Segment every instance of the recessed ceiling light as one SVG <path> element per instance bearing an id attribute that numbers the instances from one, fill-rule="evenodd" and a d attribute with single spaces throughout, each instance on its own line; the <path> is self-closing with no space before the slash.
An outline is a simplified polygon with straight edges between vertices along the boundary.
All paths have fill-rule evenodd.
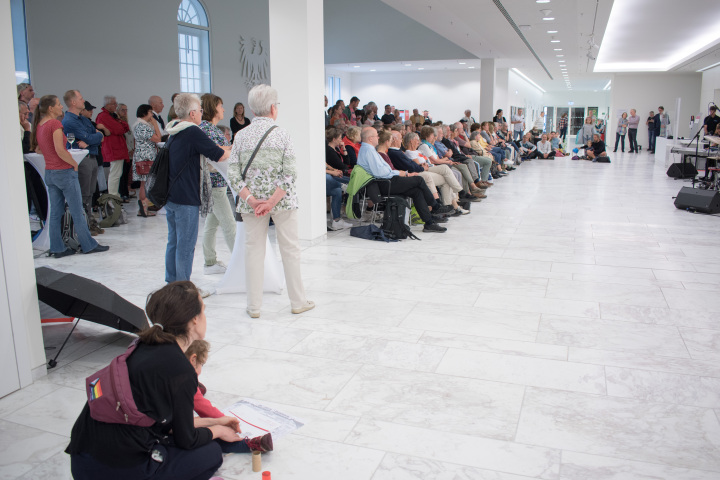
<path id="1" fill-rule="evenodd" d="M 558 60 L 559 63 L 565 63 L 565 60 Z"/>
<path id="2" fill-rule="evenodd" d="M 543 20 L 546 21 L 552 21 L 556 19 L 553 17 L 543 17 Z"/>
<path id="3" fill-rule="evenodd" d="M 560 54 L 556 55 L 556 57 L 564 57 L 564 55 L 563 54 Z"/>
<path id="4" fill-rule="evenodd" d="M 558 31 L 554 30 L 550 30 L 548 31 L 547 32 L 547 33 L 552 34 L 558 33 Z"/>
<path id="5" fill-rule="evenodd" d="M 560 41 L 561 40 L 554 39 L 550 41 L 552 42 L 550 43 L 559 43 Z"/>
<path id="6" fill-rule="evenodd" d="M 408 67 L 413 65 L 411 64 L 407 63 L 409 64 L 404 64 L 404 66 Z"/>
<path id="7" fill-rule="evenodd" d="M 536 3 L 542 4 L 546 3 L 550 3 L 550 0 L 536 0 Z"/>
<path id="8" fill-rule="evenodd" d="M 419 67 L 418 70 L 424 70 L 424 67 Z"/>
<path id="9" fill-rule="evenodd" d="M 476 67 L 472 66 L 467 67 L 470 69 L 474 69 Z"/>
<path id="10" fill-rule="evenodd" d="M 465 65 L 467 63 L 465 62 L 457 62 L 461 65 Z"/>
<path id="11" fill-rule="evenodd" d="M 552 50 L 557 51 L 561 51 L 564 49 L 560 48 L 555 48 Z"/>
<path id="12" fill-rule="evenodd" d="M 358 65 L 354 65 L 353 68 L 360 68 L 360 66 Z"/>
<path id="13" fill-rule="evenodd" d="M 374 72 L 377 70 L 375 69 L 370 69 L 370 72 Z"/>

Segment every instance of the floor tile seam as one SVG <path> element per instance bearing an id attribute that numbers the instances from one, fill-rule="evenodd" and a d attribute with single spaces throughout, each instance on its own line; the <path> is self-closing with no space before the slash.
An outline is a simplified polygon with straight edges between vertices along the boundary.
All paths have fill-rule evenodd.
<path id="1" fill-rule="evenodd" d="M 518 411 L 517 420 L 515 424 L 515 429 L 512 438 L 512 442 L 517 442 L 517 436 L 521 418 L 523 410 L 525 405 L 525 401 L 527 390 L 527 386 L 523 386 L 523 393 L 521 402 L 520 407 Z"/>
<path id="2" fill-rule="evenodd" d="M 675 327 L 678 329 L 678 333 L 683 344 L 691 359 L 696 360 L 693 356 L 692 353 L 687 345 L 686 339 L 685 339 L 682 331 L 679 327 Z"/>
<path id="3" fill-rule="evenodd" d="M 607 454 L 591 453 L 579 450 L 575 450 L 566 448 L 560 448 L 561 452 L 565 452 L 574 453 L 596 457 L 606 458 L 652 465 L 663 467 L 668 467 L 693 471 L 706 472 L 713 473 L 720 472 L 720 467 L 716 470 L 705 469 L 694 466 L 681 465 L 666 463 L 634 458 L 628 458 L 612 454 Z"/>
<path id="4" fill-rule="evenodd" d="M 45 397 L 54 393 L 62 387 L 66 385 L 60 385 L 50 382 L 53 386 L 58 387 L 53 390 L 41 396 L 36 398 L 29 403 L 25 403 L 17 408 L 11 411 L 7 412 L 2 416 L 0 416 L 0 419 L 6 420 L 6 416 L 11 414 L 35 402 L 40 400 Z M 17 393 L 22 391 L 26 388 L 22 388 L 13 392 L 13 393 Z M 7 397 L 3 397 L 4 400 L 13 394 L 11 393 Z M 84 392 L 84 387 L 83 390 Z"/>
<path id="5" fill-rule="evenodd" d="M 567 351 L 568 346 L 535 341 L 509 339 L 501 337 L 492 337 L 480 335 L 463 334 L 460 333 L 456 334 L 466 337 L 472 337 L 481 339 L 506 341 L 511 342 L 522 343 L 530 345 L 535 345 L 553 347 L 562 347 Z M 486 350 L 481 349 L 457 347 L 453 346 L 441 345 L 430 343 L 422 343 L 420 344 L 429 345 L 440 346 L 448 348 L 453 348 L 458 350 L 473 351 L 480 351 L 485 352 Z M 438 333 L 452 335 L 454 333 L 449 332 L 426 329 L 418 341 L 419 342 L 426 333 Z M 487 353 L 498 353 L 488 349 Z M 536 357 L 534 355 L 521 355 L 524 356 Z M 545 357 L 537 357 L 541 359 Z M 552 360 L 549 357 L 548 360 Z"/>
<path id="6" fill-rule="evenodd" d="M 28 428 L 35 430 L 40 431 L 46 434 L 50 434 L 59 437 L 67 439 L 69 442 L 70 438 L 70 435 L 58 434 L 58 433 L 35 426 L 26 424 L 15 420 L 11 420 L 4 418 L 1 419 L 6 422 L 11 423 L 17 426 Z"/>
<path id="7" fill-rule="evenodd" d="M 354 334 L 345 333 L 327 332 L 323 331 L 311 330 L 308 336 L 314 333 L 323 334 L 335 335 L 360 339 L 381 341 L 386 342 L 395 342 L 413 345 L 424 346 L 435 346 L 435 345 L 420 343 L 419 340 L 415 341 L 410 341 L 398 339 L 390 339 L 379 337 L 372 337 L 362 336 Z M 297 353 L 295 352 L 287 351 L 290 353 Z M 447 347 L 441 346 L 436 346 L 438 347 Z M 393 328 L 399 328 L 398 326 Z M 424 335 L 425 330 L 423 330 Z M 307 338 L 306 336 L 303 340 Z M 302 342 L 301 340 L 298 344 Z"/>

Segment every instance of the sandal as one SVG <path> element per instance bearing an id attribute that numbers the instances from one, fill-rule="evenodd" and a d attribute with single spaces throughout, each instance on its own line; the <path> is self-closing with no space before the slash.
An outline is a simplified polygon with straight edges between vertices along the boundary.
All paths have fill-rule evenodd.
<path id="1" fill-rule="evenodd" d="M 137 216 L 143 217 L 147 217 L 148 216 L 144 208 L 143 203 L 142 201 L 138 199 L 138 203 L 139 209 Z"/>

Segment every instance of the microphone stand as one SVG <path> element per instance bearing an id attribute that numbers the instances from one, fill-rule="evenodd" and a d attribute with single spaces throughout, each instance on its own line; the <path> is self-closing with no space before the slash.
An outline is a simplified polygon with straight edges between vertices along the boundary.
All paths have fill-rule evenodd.
<path id="1" fill-rule="evenodd" d="M 699 154 L 699 136 L 703 129 L 701 127 L 688 145 L 691 145 L 693 141 L 697 139 L 696 148 L 695 158 L 695 162 L 694 166 L 697 173 L 698 158 Z M 695 186 L 697 174 L 693 176 L 692 181 L 692 188 L 695 188 Z M 707 164 L 706 166 L 706 176 L 707 174 Z"/>

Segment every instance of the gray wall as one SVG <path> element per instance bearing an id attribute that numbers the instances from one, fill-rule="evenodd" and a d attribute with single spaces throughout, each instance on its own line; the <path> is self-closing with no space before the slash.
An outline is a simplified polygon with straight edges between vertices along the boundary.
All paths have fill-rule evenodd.
<path id="1" fill-rule="evenodd" d="M 102 106 L 103 95 L 114 94 L 119 101 L 128 104 L 131 120 L 138 105 L 146 102 L 150 94 L 162 95 L 168 110 L 172 93 L 179 91 L 179 65 L 176 15 L 179 0 L 125 0 L 121 2 L 69 0 L 27 0 L 27 30 L 32 82 L 38 95 L 53 94 L 60 96 L 68 89 L 79 89 L 85 98 L 98 107 Z M 267 0 L 203 0 L 211 28 L 211 58 L 213 93 L 222 97 L 227 108 L 238 101 L 247 102 L 247 89 L 240 75 L 239 37 L 256 37 L 269 47 L 269 25 Z M 229 124 L 230 112 L 222 123 Z"/>
<path id="2" fill-rule="evenodd" d="M 363 62 L 382 62 L 386 61 L 464 59 L 477 57 L 379 0 L 324 0 L 325 64 Z"/>

